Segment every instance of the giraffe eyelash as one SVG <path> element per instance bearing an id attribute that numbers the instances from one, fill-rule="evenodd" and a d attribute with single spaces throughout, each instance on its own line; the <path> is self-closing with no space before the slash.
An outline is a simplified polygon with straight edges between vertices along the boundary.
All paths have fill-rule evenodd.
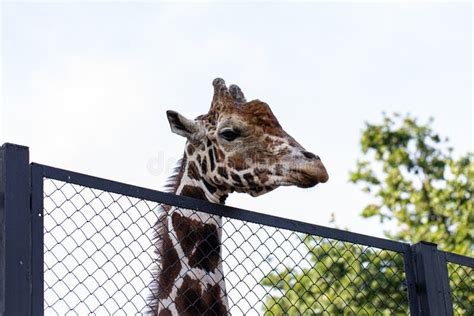
<path id="1" fill-rule="evenodd" d="M 239 137 L 240 136 L 240 132 L 232 129 L 225 129 L 219 133 L 220 136 L 227 141 L 232 141 Z"/>

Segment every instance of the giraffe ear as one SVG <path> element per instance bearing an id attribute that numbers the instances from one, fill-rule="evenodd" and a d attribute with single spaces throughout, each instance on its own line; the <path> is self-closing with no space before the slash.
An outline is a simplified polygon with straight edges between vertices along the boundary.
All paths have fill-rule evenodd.
<path id="1" fill-rule="evenodd" d="M 197 125 L 194 120 L 190 120 L 186 118 L 177 112 L 170 110 L 169 109 L 166 113 L 172 132 L 179 135 L 189 138 L 196 132 L 198 131 Z"/>

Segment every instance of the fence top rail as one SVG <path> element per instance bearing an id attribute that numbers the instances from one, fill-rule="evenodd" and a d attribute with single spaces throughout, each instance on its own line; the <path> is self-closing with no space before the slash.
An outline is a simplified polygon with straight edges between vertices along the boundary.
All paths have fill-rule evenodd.
<path id="1" fill-rule="evenodd" d="M 238 208 L 213 203 L 184 196 L 180 196 L 106 179 L 36 163 L 31 163 L 31 167 L 37 170 L 34 174 L 41 174 L 43 177 L 114 193 L 174 206 L 225 217 L 298 232 L 351 243 L 402 253 L 409 251 L 410 245 L 406 243 L 351 232 L 298 221 L 275 216 L 258 213 Z"/>
<path id="2" fill-rule="evenodd" d="M 469 267 L 474 268 L 474 258 L 466 256 L 459 255 L 454 253 L 447 252 L 443 252 L 446 256 L 446 260 L 451 263 L 452 263 Z"/>

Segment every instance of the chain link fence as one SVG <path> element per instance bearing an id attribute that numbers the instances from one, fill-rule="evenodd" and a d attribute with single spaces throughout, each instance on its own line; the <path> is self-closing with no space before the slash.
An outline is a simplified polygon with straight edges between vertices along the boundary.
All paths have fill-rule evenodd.
<path id="1" fill-rule="evenodd" d="M 158 208 L 158 203 L 49 179 L 44 179 L 44 300 L 45 314 L 65 315 L 70 314 L 82 315 L 89 314 L 119 314 L 128 315 L 147 311 L 146 300 L 149 294 L 148 286 L 152 278 L 153 260 L 153 227 L 157 219 L 155 212 Z"/>
<path id="2" fill-rule="evenodd" d="M 395 252 L 334 240 L 225 217 L 222 221 L 222 257 L 230 315 L 244 315 L 361 314 L 379 314 L 409 313 L 407 294 L 403 284 L 405 280 L 403 254 Z M 44 184 L 44 287 L 45 313 L 58 315 L 75 314 L 121 314 L 125 315 L 149 312 L 147 299 L 151 292 L 152 274 L 157 263 L 154 253 L 154 226 L 162 209 L 159 203 L 46 178 Z"/>
<path id="3" fill-rule="evenodd" d="M 474 268 L 458 264 L 448 262 L 448 268 L 450 284 L 452 302 L 455 315 L 474 315 Z"/>
<path id="4" fill-rule="evenodd" d="M 219 224 L 221 230 L 214 230 L 221 240 L 214 238 L 214 246 L 205 244 L 204 258 L 209 259 L 210 254 L 221 254 L 222 274 L 219 269 L 217 284 L 225 289 L 229 315 L 395 315 L 403 314 L 420 315 L 436 313 L 443 315 L 474 315 L 474 258 L 438 250 L 436 244 L 422 242 L 412 245 L 252 212 L 112 181 L 43 165 L 28 163 L 28 148 L 7 144 L 0 148 L 0 251 L 2 259 L 0 263 L 0 310 L 5 315 L 130 315 L 150 313 L 150 296 L 156 295 L 156 270 L 161 266 L 157 255 L 156 222 L 171 222 L 177 233 L 171 237 L 171 249 L 178 243 L 181 252 L 169 266 L 187 266 L 179 263 L 191 259 L 182 246 L 198 237 L 206 244 L 210 235 L 199 231 L 204 225 L 191 226 L 196 228 L 180 231 L 173 221 L 173 214 L 190 222 L 192 217 Z M 184 274 L 175 274 L 170 285 L 178 289 Z M 208 309 L 201 314 L 220 314 Z M 162 213 L 165 208 L 173 212 Z"/>

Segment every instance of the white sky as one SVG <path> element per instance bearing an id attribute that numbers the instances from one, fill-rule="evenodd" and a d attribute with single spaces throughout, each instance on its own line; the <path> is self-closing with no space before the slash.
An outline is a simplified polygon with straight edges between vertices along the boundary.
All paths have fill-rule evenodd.
<path id="1" fill-rule="evenodd" d="M 211 99 L 213 77 L 223 77 L 228 84 L 235 83 L 242 87 L 248 99 L 258 98 L 268 103 L 284 128 L 309 150 L 321 156 L 330 174 L 330 182 L 311 189 L 282 188 L 258 198 L 237 194 L 230 197 L 227 204 L 266 213 L 329 226 L 330 214 L 335 213 L 338 225 L 356 232 L 381 236 L 385 226 L 357 216 L 371 199 L 348 181 L 348 174 L 360 156 L 358 142 L 365 121 L 379 122 L 383 111 L 409 112 L 424 121 L 433 116 L 436 130 L 449 137 L 458 154 L 473 149 L 472 120 L 472 11 L 470 3 L 383 3 L 350 4 L 346 3 L 278 4 L 185 4 L 123 3 L 2 3 L 2 122 L 0 140 L 29 146 L 32 161 L 152 188 L 159 189 L 183 151 L 184 139 L 170 132 L 165 113 L 166 109 L 175 109 L 189 118 L 207 112 Z"/>

